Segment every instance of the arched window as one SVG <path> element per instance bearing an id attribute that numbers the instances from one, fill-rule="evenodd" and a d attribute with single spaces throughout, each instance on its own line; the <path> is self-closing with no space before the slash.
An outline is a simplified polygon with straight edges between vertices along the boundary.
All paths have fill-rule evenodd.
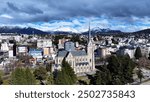
<path id="1" fill-rule="evenodd" d="M 69 61 L 70 66 L 72 66 L 72 61 Z"/>

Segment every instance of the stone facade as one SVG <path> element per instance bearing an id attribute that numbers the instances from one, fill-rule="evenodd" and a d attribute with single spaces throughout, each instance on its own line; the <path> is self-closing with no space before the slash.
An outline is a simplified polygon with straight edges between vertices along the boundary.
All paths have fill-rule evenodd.
<path id="1" fill-rule="evenodd" d="M 64 58 L 68 63 L 69 63 L 74 70 L 74 71 L 76 74 L 91 73 L 95 71 L 95 64 L 94 49 L 95 47 L 90 36 L 90 28 L 89 30 L 89 40 L 87 46 L 85 50 L 78 50 L 70 51 L 72 50 L 68 51 L 66 50 L 58 51 L 58 53 L 55 60 L 55 67 L 53 68 L 57 69 L 61 69 L 61 65 Z"/>

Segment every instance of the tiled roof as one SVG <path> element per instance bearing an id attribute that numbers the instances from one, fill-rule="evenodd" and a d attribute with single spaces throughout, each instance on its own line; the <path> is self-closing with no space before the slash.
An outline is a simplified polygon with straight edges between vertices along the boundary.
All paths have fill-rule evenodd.
<path id="1" fill-rule="evenodd" d="M 74 56 L 83 56 L 87 55 L 85 51 L 79 50 L 81 51 L 70 51 L 70 53 Z"/>
<path id="2" fill-rule="evenodd" d="M 59 51 L 57 56 L 60 57 L 65 57 L 67 55 L 68 51 L 62 50 L 64 51 Z"/>
<path id="3" fill-rule="evenodd" d="M 81 51 L 70 51 L 70 52 L 73 56 L 83 56 L 87 55 L 86 52 L 87 51 L 83 51 L 79 50 Z M 58 57 L 65 57 L 69 52 L 69 51 L 63 50 L 64 51 L 59 51 L 58 53 Z"/>

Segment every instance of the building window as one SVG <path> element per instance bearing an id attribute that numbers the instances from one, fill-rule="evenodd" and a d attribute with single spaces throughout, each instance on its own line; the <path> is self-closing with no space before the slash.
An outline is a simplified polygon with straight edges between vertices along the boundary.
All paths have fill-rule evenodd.
<path id="1" fill-rule="evenodd" d="M 72 62 L 70 60 L 69 62 L 70 66 L 72 66 Z"/>

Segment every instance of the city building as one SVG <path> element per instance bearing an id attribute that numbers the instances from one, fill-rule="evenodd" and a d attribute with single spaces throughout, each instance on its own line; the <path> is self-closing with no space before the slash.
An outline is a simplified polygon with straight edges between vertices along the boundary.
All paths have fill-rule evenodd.
<path id="1" fill-rule="evenodd" d="M 43 55 L 42 56 L 43 50 L 41 49 L 29 49 L 29 55 L 36 59 L 42 59 Z"/>
<path id="2" fill-rule="evenodd" d="M 58 49 L 64 49 L 64 43 L 70 40 L 68 39 L 62 38 L 64 39 L 59 39 L 58 45 Z"/>
<path id="3" fill-rule="evenodd" d="M 16 51 L 18 56 L 19 55 L 27 55 L 28 51 L 28 47 L 25 45 L 19 45 L 21 46 L 17 46 Z M 15 49 L 14 48 L 14 50 L 15 50 Z"/>
<path id="4" fill-rule="evenodd" d="M 43 48 L 52 47 L 52 40 L 50 39 L 40 39 L 38 40 L 37 41 L 37 48 Z"/>

